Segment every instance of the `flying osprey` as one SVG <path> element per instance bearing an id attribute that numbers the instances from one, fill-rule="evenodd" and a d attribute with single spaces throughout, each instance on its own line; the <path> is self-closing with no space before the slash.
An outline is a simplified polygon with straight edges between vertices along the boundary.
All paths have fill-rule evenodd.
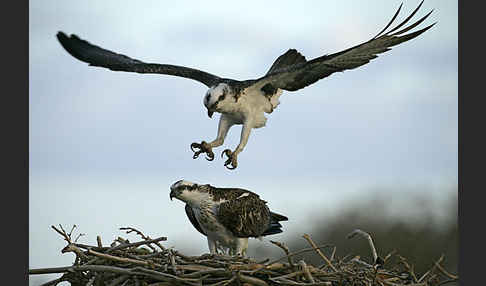
<path id="1" fill-rule="evenodd" d="M 186 203 L 185 210 L 190 221 L 197 230 L 207 237 L 210 253 L 214 254 L 222 252 L 231 255 L 240 255 L 245 256 L 248 246 L 248 238 L 253 237 L 257 238 L 282 232 L 280 221 L 288 221 L 287 217 L 270 211 L 264 200 L 260 199 L 258 195 L 248 190 L 237 188 L 217 188 L 208 184 L 202 185 L 180 179 L 171 186 L 170 199 L 176 198 Z"/>
<path id="2" fill-rule="evenodd" d="M 431 28 L 435 23 L 415 32 L 404 34 L 424 21 L 433 12 L 431 11 L 416 22 L 402 29 L 398 30 L 409 21 L 422 5 L 423 0 L 409 17 L 395 27 L 385 33 L 397 16 L 402 7 L 402 3 L 391 20 L 380 33 L 368 41 L 342 51 L 332 54 L 328 54 L 309 60 L 294 49 L 290 49 L 278 57 L 265 75 L 256 79 L 251 79 L 242 81 L 221 77 L 199 70 L 187 67 L 166 64 L 148 63 L 95 46 L 73 34 L 68 37 L 64 32 L 58 32 L 57 37 L 63 47 L 74 57 L 93 66 L 103 67 L 116 71 L 163 74 L 188 78 L 199 81 L 209 87 L 204 97 L 203 102 L 210 118 L 216 112 L 221 113 L 216 139 L 210 142 L 193 143 L 189 146 L 194 153 L 193 159 L 197 158 L 202 153 L 206 153 L 206 159 L 211 161 L 215 158 L 212 148 L 222 145 L 229 130 L 235 124 L 243 124 L 239 143 L 235 150 L 225 149 L 220 156 L 226 155 L 227 159 L 224 164 L 228 169 L 235 169 L 237 165 L 237 156 L 244 148 L 248 141 L 251 129 L 264 127 L 267 119 L 263 113 L 272 113 L 279 103 L 279 98 L 284 90 L 289 91 L 296 91 L 334 73 L 356 68 L 367 63 L 379 54 L 389 50 L 393 46 L 414 38 Z"/>

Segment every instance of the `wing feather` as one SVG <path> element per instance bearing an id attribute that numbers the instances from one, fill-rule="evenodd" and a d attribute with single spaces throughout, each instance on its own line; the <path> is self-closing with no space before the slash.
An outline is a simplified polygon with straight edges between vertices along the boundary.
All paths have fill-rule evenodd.
<path id="1" fill-rule="evenodd" d="M 385 52 L 391 49 L 391 47 L 414 38 L 431 28 L 435 23 L 415 32 L 398 36 L 412 29 L 421 23 L 431 14 L 433 10 L 417 21 L 409 26 L 393 34 L 389 34 L 400 28 L 409 21 L 422 5 L 423 0 L 416 9 L 401 23 L 387 33 L 383 34 L 390 26 L 397 16 L 402 6 L 400 6 L 395 14 L 383 30 L 370 40 L 366 42 L 336 53 L 322 56 L 305 62 L 299 62 L 293 65 L 283 67 L 279 69 L 272 70 L 261 78 L 256 80 L 256 86 L 259 88 L 270 85 L 274 88 L 279 88 L 290 91 L 294 91 L 305 87 L 336 72 L 341 72 L 345 70 L 353 69 L 368 63 L 373 59 L 378 57 L 377 55 Z"/>
<path id="2" fill-rule="evenodd" d="M 190 221 L 193 226 L 202 234 L 206 236 L 208 236 L 207 235 L 201 227 L 195 216 L 193 209 L 187 203 L 185 206 L 185 210 L 186 214 Z"/>
<path id="3" fill-rule="evenodd" d="M 56 34 L 57 38 L 66 51 L 78 60 L 88 63 L 92 66 L 103 67 L 115 71 L 120 71 L 142 73 L 163 74 L 188 78 L 199 81 L 209 87 L 216 85 L 222 79 L 217 76 L 200 70 L 181 66 L 165 64 L 147 63 L 129 57 L 125 55 L 119 54 L 92 44 L 85 40 L 81 39 L 77 36 L 73 34 L 68 37 L 66 34 L 60 31 Z"/>
<path id="4" fill-rule="evenodd" d="M 261 200 L 256 194 L 248 192 L 248 195 L 226 201 L 220 204 L 217 215 L 217 220 L 237 237 L 260 237 L 270 225 L 271 216 L 270 215 L 270 211 L 265 201 Z"/>

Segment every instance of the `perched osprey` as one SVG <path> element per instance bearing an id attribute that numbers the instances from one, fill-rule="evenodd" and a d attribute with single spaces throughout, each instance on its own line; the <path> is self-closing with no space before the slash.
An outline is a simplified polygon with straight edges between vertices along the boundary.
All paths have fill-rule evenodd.
<path id="1" fill-rule="evenodd" d="M 229 130 L 235 124 L 243 124 L 239 144 L 234 151 L 226 148 L 220 156 L 226 155 L 227 159 L 224 164 L 229 170 L 237 167 L 237 156 L 244 148 L 248 141 L 251 129 L 264 127 L 267 119 L 263 113 L 272 113 L 279 103 L 279 98 L 284 90 L 289 91 L 296 91 L 334 73 L 356 68 L 367 63 L 379 54 L 389 50 L 393 46 L 414 38 L 431 28 L 435 23 L 415 32 L 404 34 L 424 21 L 433 12 L 431 11 L 416 22 L 402 29 L 398 30 L 409 21 L 422 5 L 423 0 L 409 17 L 395 27 L 384 33 L 388 29 L 399 13 L 401 5 L 391 20 L 381 32 L 368 41 L 339 52 L 325 55 L 309 60 L 293 48 L 278 57 L 265 75 L 256 79 L 251 79 L 242 81 L 221 77 L 199 70 L 187 67 L 166 64 L 148 63 L 95 46 L 75 35 L 68 36 L 62 32 L 57 32 L 57 37 L 63 47 L 74 57 L 93 66 L 103 67 L 116 71 L 163 74 L 188 78 L 199 81 L 209 87 L 204 97 L 203 102 L 210 118 L 216 112 L 221 113 L 216 139 L 210 142 L 193 143 L 189 146 L 194 153 L 193 159 L 197 158 L 201 153 L 205 153 L 207 160 L 211 161 L 215 158 L 212 148 L 222 145 Z"/>
<path id="2" fill-rule="evenodd" d="M 210 254 L 227 253 L 230 255 L 240 255 L 245 256 L 248 246 L 248 238 L 251 237 L 259 238 L 268 235 L 282 233 L 280 221 L 288 221 L 287 217 L 270 211 L 264 200 L 260 199 L 258 195 L 248 190 L 237 188 L 220 188 L 214 187 L 208 184 L 202 185 L 180 179 L 171 186 L 170 199 L 176 198 L 186 203 L 185 210 L 190 221 L 197 230 L 207 237 Z"/>

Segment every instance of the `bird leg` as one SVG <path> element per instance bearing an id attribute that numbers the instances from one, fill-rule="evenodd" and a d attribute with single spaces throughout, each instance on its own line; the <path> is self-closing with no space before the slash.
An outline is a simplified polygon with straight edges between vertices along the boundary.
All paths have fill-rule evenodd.
<path id="1" fill-rule="evenodd" d="M 198 143 L 192 143 L 190 146 L 191 150 L 194 152 L 193 159 L 197 159 L 200 154 L 202 153 L 206 153 L 206 158 L 209 162 L 210 161 L 214 160 L 214 153 L 212 152 L 212 148 L 209 144 L 204 141 L 203 140 L 200 144 Z M 195 149 L 199 149 L 200 150 L 195 150 Z"/>
<path id="2" fill-rule="evenodd" d="M 224 166 L 227 168 L 231 170 L 236 168 L 237 166 L 237 154 L 232 152 L 230 149 L 225 149 L 221 154 L 222 159 L 224 154 L 225 155 L 229 158 L 225 161 Z"/>
<path id="3" fill-rule="evenodd" d="M 224 140 L 230 128 L 234 123 L 228 118 L 223 114 L 220 118 L 217 137 L 216 139 L 209 143 L 203 141 L 199 144 L 200 143 L 192 143 L 190 146 L 192 151 L 194 152 L 193 159 L 197 159 L 201 153 L 206 153 L 206 160 L 210 161 L 214 160 L 214 153 L 212 152 L 212 148 L 220 146 L 224 143 Z M 194 150 L 198 148 L 200 150 Z"/>
<path id="4" fill-rule="evenodd" d="M 225 149 L 222 153 L 221 155 L 222 159 L 225 154 L 228 158 L 223 165 L 227 168 L 231 170 L 235 169 L 237 166 L 237 155 L 241 152 L 242 152 L 248 141 L 251 129 L 252 129 L 250 122 L 246 121 L 243 125 L 241 133 L 240 142 L 236 149 L 233 152 L 229 149 Z"/>
<path id="5" fill-rule="evenodd" d="M 208 247 L 211 255 L 212 254 L 218 254 L 218 249 L 216 241 L 213 240 L 208 237 L 207 242 L 208 240 Z"/>

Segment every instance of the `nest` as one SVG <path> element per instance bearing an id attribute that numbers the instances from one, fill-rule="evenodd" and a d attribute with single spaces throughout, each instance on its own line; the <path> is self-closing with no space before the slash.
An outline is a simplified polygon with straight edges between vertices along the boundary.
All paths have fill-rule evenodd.
<path id="1" fill-rule="evenodd" d="M 273 260 L 267 259 L 260 261 L 239 256 L 214 255 L 206 254 L 199 256 L 187 256 L 171 248 L 164 247 L 161 242 L 167 240 L 167 237 L 150 238 L 137 229 L 130 227 L 119 228 L 127 233 L 135 233 L 141 237 L 140 241 L 131 243 L 126 239 L 119 237 L 109 246 L 102 246 L 100 235 L 97 239 L 97 245 L 88 245 L 76 243 L 81 234 L 73 241 L 71 237 L 75 226 L 68 233 L 61 227 L 52 226 L 68 243 L 61 253 L 73 252 L 76 257 L 72 266 L 52 268 L 30 269 L 29 274 L 63 273 L 61 277 L 43 284 L 44 285 L 56 285 L 64 280 L 74 286 L 119 285 L 129 286 L 134 285 L 156 286 L 171 285 L 257 285 L 261 286 L 276 285 L 425 285 L 440 285 L 458 281 L 458 277 L 446 271 L 441 265 L 443 257 L 436 261 L 431 269 L 422 275 L 416 275 L 412 268 L 402 256 L 391 253 L 381 259 L 377 254 L 370 235 L 360 230 L 354 230 L 348 237 L 361 236 L 367 239 L 372 250 L 374 261 L 373 265 L 361 260 L 359 256 L 339 258 L 335 256 L 335 246 L 330 257 L 325 256 L 321 249 L 330 245 L 316 245 L 308 234 L 302 236 L 309 242 L 310 247 L 292 253 L 282 242 L 271 241 L 271 243 L 283 250 L 284 254 L 278 259 Z M 294 260 L 296 256 L 311 251 L 315 252 L 323 259 L 323 265 L 317 266 L 308 264 L 302 259 L 296 262 Z M 392 265 L 390 257 L 398 257 L 398 263 Z"/>

